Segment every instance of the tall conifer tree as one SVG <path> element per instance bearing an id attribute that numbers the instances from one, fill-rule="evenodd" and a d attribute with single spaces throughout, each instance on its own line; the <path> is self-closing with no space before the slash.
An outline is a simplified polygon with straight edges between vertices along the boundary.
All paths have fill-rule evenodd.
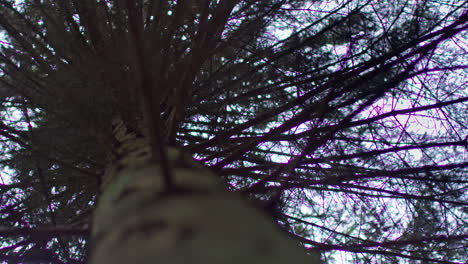
<path id="1" fill-rule="evenodd" d="M 1 260 L 10 263 L 285 263 L 334 263 L 339 257 L 350 263 L 458 263 L 467 258 L 463 245 L 468 237 L 464 217 L 466 181 L 466 116 L 462 110 L 468 99 L 463 88 L 465 75 L 467 14 L 461 1 L 324 1 L 274 0 L 269 1 L 209 0 L 162 1 L 140 0 L 28 0 L 24 1 L 0 0 L 0 29 L 2 33 L 0 56 L 0 137 L 3 141 L 0 222 Z"/>

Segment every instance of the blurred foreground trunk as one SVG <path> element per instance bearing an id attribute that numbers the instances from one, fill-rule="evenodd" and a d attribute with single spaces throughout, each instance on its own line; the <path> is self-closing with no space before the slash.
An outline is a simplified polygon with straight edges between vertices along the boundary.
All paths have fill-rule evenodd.
<path id="1" fill-rule="evenodd" d="M 220 178 L 179 149 L 173 148 L 167 149 L 172 178 L 176 187 L 172 190 L 165 190 L 162 180 L 163 174 L 160 164 L 149 160 L 149 147 L 146 139 L 127 132 L 124 124 L 120 123 L 115 130 L 116 138 L 120 143 L 117 152 L 120 158 L 109 168 L 103 183 L 103 191 L 98 203 L 93 222 L 93 246 L 90 264 L 158 263 L 163 264 L 210 263 L 254 263 L 258 264 L 293 263 L 298 264 L 302 263 L 313 264 L 319 263 L 318 256 L 306 255 L 299 243 L 292 240 L 271 221 L 264 213 L 250 205 L 247 201 L 235 194 L 227 191 Z"/>

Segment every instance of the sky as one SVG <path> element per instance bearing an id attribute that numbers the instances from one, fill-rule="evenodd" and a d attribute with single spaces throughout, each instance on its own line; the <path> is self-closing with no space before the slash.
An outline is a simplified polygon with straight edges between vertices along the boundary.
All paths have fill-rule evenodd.
<path id="1" fill-rule="evenodd" d="M 436 113 L 442 119 L 436 119 L 421 115 L 401 115 L 394 117 L 392 122 L 397 126 L 402 126 L 398 129 L 404 129 L 408 132 L 418 134 L 438 135 L 451 129 L 443 120 L 444 112 Z M 386 98 L 379 100 L 361 114 L 360 118 L 364 119 L 370 117 L 394 110 L 400 109 L 404 109 L 413 107 L 414 101 L 396 97 Z M 451 42 L 444 43 L 450 48 L 467 51 L 468 47 L 466 39 L 460 38 Z M 2 113 L 2 119 L 16 122 L 22 115 L 22 111 L 12 108 L 6 113 Z M 422 79 L 418 77 L 413 79 L 407 84 L 416 89 L 425 89 L 425 82 L 434 82 L 438 80 Z M 335 256 L 337 264 L 352 263 L 351 256 L 345 252 L 338 252 Z M 323 1 L 319 11 L 325 14 L 327 10 L 332 10 L 335 6 L 337 1 Z M 2 184 L 6 184 L 10 183 L 9 176 L 12 172 L 7 168 L 3 168 L 0 174 L 0 179 Z M 285 28 L 274 33 L 278 39 L 285 39 L 294 31 L 289 28 Z M 347 45 L 346 44 L 336 47 L 332 47 L 337 57 L 346 56 L 347 50 Z M 390 200 L 381 200 L 382 206 L 386 206 L 391 210 L 396 210 L 396 208 L 401 208 L 402 205 Z M 336 196 L 317 202 L 329 205 L 324 205 L 325 208 L 343 197 Z M 453 75 L 448 77 L 447 82 L 460 82 L 460 89 L 463 89 L 463 85 L 466 85 L 466 79 L 454 79 Z M 424 158 L 424 153 L 418 150 L 412 152 L 414 160 L 418 160 Z M 15 124 L 22 129 L 26 129 L 27 125 L 20 122 Z M 0 41 L 2 45 L 8 45 L 4 38 L 0 37 Z M 288 162 L 282 157 L 277 157 L 277 162 Z M 465 151 L 460 159 L 467 160 L 467 152 Z M 329 223 L 325 221 L 323 224 L 327 226 L 333 225 L 335 223 Z M 298 25 L 298 29 L 307 26 L 307 23 L 302 25 Z M 296 128 L 298 132 L 306 128 Z M 299 16 L 301 12 L 307 11 L 297 11 Z M 466 92 L 459 91 L 467 96 Z M 392 213 L 397 215 L 397 210 Z M 420 102 L 425 105 L 428 102 Z M 305 206 L 302 210 L 308 210 Z M 446 98 L 439 98 L 442 101 Z M 344 202 L 340 201 L 341 205 Z"/>

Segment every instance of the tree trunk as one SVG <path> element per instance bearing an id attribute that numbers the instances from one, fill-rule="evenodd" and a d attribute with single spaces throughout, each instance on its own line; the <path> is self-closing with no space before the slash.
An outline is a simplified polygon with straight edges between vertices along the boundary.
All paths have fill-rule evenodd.
<path id="1" fill-rule="evenodd" d="M 116 137 L 120 142 L 120 147 L 116 150 L 120 157 L 109 169 L 104 180 L 102 193 L 99 199 L 93 222 L 93 243 L 91 263 L 96 264 L 110 263 L 115 264 L 144 263 L 179 264 L 194 263 L 259 263 L 271 264 L 278 263 L 320 263 L 313 256 L 307 255 L 297 242 L 292 240 L 265 215 L 240 197 L 227 191 L 221 179 L 208 169 L 198 163 L 180 149 L 168 148 L 167 154 L 175 186 L 174 190 L 168 191 L 163 188 L 161 165 L 149 159 L 149 147 L 146 139 L 127 134 L 124 124 L 120 123 L 116 130 Z"/>

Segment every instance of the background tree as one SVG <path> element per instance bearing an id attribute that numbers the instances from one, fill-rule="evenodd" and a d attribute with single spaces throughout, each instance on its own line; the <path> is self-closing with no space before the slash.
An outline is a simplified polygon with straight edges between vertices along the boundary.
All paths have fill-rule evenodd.
<path id="1" fill-rule="evenodd" d="M 142 93 L 158 114 L 160 138 L 164 144 L 182 146 L 227 182 L 231 191 L 240 193 L 266 209 L 276 222 L 311 251 L 319 250 L 327 263 L 460 263 L 466 259 L 466 145 L 466 104 L 465 77 L 467 12 L 463 12 L 464 1 L 297 1 L 289 0 L 267 1 L 28 1 L 21 2 L 1 0 L 0 5 L 0 24 L 4 37 L 0 55 L 1 77 L 1 96 L 2 178 L 1 195 L 2 259 L 10 263 L 23 262 L 86 263 L 89 226 L 105 168 L 115 156 L 113 152 L 112 119 L 120 117 L 129 131 L 139 132 L 143 113 Z M 141 88 L 152 84 L 149 95 Z"/>

